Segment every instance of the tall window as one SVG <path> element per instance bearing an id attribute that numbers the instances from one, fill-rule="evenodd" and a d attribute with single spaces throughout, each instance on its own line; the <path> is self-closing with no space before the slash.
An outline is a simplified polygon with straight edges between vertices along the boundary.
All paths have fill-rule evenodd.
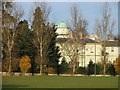
<path id="1" fill-rule="evenodd" d="M 114 47 L 111 47 L 111 52 L 114 52 Z"/>
<path id="2" fill-rule="evenodd" d="M 94 53 L 94 48 L 90 48 L 90 52 L 93 53 Z"/>

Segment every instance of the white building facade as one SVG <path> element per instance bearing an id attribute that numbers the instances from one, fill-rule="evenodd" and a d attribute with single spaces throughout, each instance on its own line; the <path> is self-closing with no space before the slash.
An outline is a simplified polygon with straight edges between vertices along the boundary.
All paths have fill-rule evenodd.
<path id="1" fill-rule="evenodd" d="M 79 40 L 83 43 L 84 43 L 83 45 L 79 44 L 78 46 L 79 46 L 78 50 L 79 54 L 79 58 L 78 60 L 79 66 L 87 67 L 87 64 L 88 66 L 90 60 L 91 60 L 95 63 L 101 62 L 102 56 L 102 44 L 97 41 L 96 41 L 93 39 L 86 37 L 88 38 L 83 38 Z M 69 57 L 68 55 L 67 57 L 67 53 L 68 53 L 71 53 L 71 54 L 72 56 L 72 52 L 71 51 L 72 49 L 70 50 L 68 50 L 68 52 L 65 51 L 67 50 L 63 50 L 66 48 L 62 45 L 61 47 L 61 42 L 63 45 L 66 41 L 72 39 L 67 37 L 70 37 L 70 32 L 67 27 L 67 26 L 64 22 L 60 22 L 62 23 L 59 23 L 58 28 L 56 32 L 57 33 L 58 33 L 57 41 L 56 45 L 59 46 L 61 54 L 62 57 L 60 59 L 61 62 L 63 56 L 64 57 L 65 57 L 67 62 L 70 62 L 71 61 Z M 113 62 L 117 57 L 118 59 L 119 54 L 119 50 L 118 41 L 109 41 L 108 45 L 107 43 L 106 51 L 108 54 L 108 62 L 112 62 L 113 64 Z M 73 44 L 71 45 L 70 46 L 71 42 L 68 46 L 70 48 L 72 48 L 73 45 L 74 46 L 75 43 L 71 43 Z"/>

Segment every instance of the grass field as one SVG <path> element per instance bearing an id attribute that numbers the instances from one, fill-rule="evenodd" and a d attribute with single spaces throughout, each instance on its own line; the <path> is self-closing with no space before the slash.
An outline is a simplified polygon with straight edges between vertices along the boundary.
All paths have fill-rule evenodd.
<path id="1" fill-rule="evenodd" d="M 2 80 L 3 86 L 3 88 L 117 88 L 118 86 L 118 77 L 111 77 L 113 76 L 107 77 L 101 77 L 85 76 L 3 76 Z"/>

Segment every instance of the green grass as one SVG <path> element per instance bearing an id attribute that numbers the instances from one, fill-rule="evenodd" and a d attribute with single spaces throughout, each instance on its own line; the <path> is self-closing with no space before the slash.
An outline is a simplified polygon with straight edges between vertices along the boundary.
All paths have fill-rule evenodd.
<path id="1" fill-rule="evenodd" d="M 118 77 L 100 77 L 84 76 L 3 76 L 2 80 L 3 86 L 3 88 L 117 88 L 118 86 Z"/>

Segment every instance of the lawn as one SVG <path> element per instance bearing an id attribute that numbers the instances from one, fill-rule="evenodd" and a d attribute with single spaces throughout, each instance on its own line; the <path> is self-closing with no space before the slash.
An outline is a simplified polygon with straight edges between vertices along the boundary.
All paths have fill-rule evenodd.
<path id="1" fill-rule="evenodd" d="M 118 86 L 118 77 L 111 77 L 113 76 L 107 77 L 101 77 L 85 76 L 3 76 L 2 80 L 3 86 L 3 88 L 117 88 Z"/>

